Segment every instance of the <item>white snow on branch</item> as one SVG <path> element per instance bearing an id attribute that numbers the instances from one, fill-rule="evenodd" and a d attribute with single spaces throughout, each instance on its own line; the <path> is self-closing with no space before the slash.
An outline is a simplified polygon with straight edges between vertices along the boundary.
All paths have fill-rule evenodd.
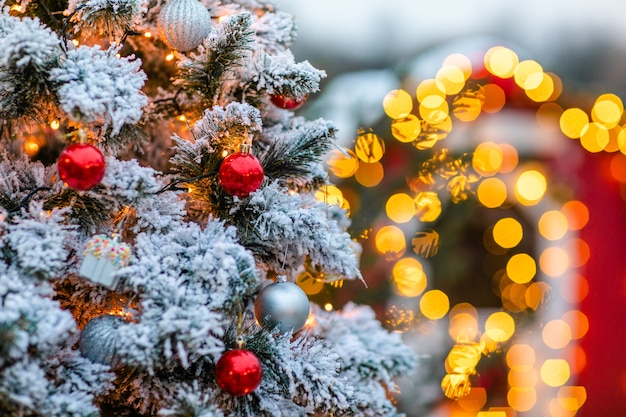
<path id="1" fill-rule="evenodd" d="M 147 98 L 141 90 L 146 79 L 146 75 L 141 69 L 141 60 L 131 57 L 118 57 L 119 48 L 111 48 L 104 51 L 100 50 L 99 46 L 93 47 L 81 46 L 76 49 L 68 51 L 67 56 L 61 63 L 59 68 L 51 70 L 51 79 L 57 84 L 57 93 L 61 107 L 75 122 L 88 123 L 98 122 L 104 124 L 105 128 L 112 127 L 112 134 L 117 135 L 124 124 L 136 124 L 142 116 L 142 109 L 147 103 Z"/>

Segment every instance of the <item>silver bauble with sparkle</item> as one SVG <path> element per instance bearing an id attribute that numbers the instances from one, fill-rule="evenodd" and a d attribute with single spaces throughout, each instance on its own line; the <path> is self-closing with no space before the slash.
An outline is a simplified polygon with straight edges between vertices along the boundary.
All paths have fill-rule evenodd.
<path id="1" fill-rule="evenodd" d="M 303 290 L 297 285 L 291 282 L 276 282 L 267 286 L 261 290 L 256 299 L 254 308 L 257 321 L 266 329 L 270 331 L 276 330 L 282 334 L 292 331 L 294 333 L 300 330 L 305 324 L 308 318 L 309 312 L 309 301 L 307 296 Z"/>
<path id="2" fill-rule="evenodd" d="M 211 30 L 211 17 L 209 12 L 206 7 L 196 0 L 170 0 L 161 10 L 158 16 L 157 23 L 157 27 L 160 38 L 170 47 L 182 52 L 194 49 L 207 37 Z"/>
<path id="3" fill-rule="evenodd" d="M 87 322 L 80 335 L 79 342 L 79 349 L 82 356 L 94 362 L 107 365 L 115 369 L 119 364 L 119 360 L 117 343 L 119 339 L 118 328 L 126 324 L 126 322 L 122 317 L 113 315 L 103 315 L 94 318 Z"/>

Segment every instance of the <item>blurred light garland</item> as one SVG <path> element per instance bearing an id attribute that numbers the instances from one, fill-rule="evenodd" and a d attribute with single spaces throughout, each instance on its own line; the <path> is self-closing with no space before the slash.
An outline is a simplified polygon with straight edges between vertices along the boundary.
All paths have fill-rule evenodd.
<path id="1" fill-rule="evenodd" d="M 584 336 L 589 326 L 587 316 L 575 306 L 587 295 L 586 279 L 576 271 L 589 259 L 589 245 L 576 236 L 589 220 L 588 208 L 581 202 L 572 198 L 556 203 L 550 194 L 551 180 L 549 170 L 540 162 L 521 162 L 520 152 L 513 144 L 482 141 L 471 151 L 458 155 L 440 144 L 453 130 L 453 120 L 464 123 L 474 122 L 481 114 L 497 114 L 515 99 L 524 110 L 533 110 L 538 127 L 578 141 L 586 152 L 612 152 L 611 175 L 626 185 L 626 128 L 623 124 L 625 106 L 615 94 L 603 94 L 596 99 L 588 113 L 578 107 L 564 108 L 558 102 L 564 87 L 560 78 L 532 60 L 521 60 L 514 51 L 500 45 L 487 50 L 478 66 L 461 53 L 447 56 L 434 78 L 422 80 L 413 93 L 397 88 L 386 95 L 382 104 L 390 123 L 390 134 L 400 143 L 410 145 L 425 153 L 415 172 L 405 173 L 403 187 L 391 189 L 384 203 L 386 219 L 364 231 L 361 237 L 389 265 L 392 291 L 398 296 L 419 301 L 419 312 L 393 304 L 388 310 L 386 324 L 398 332 L 408 331 L 417 323 L 447 318 L 453 346 L 446 359 L 442 390 L 447 397 L 457 400 L 452 406 L 460 415 L 501 416 L 547 409 L 552 417 L 574 415 L 586 400 L 586 388 L 575 385 L 575 377 L 585 365 L 585 353 L 576 343 Z M 431 227 L 415 230 L 406 226 L 412 222 L 432 224 L 440 220 L 447 201 L 460 204 L 474 198 L 484 209 L 505 209 L 494 214 L 494 221 L 485 229 L 482 241 L 487 254 L 484 269 L 492 278 L 491 286 L 501 302 L 501 308 L 483 315 L 471 303 L 459 303 L 451 307 L 448 294 L 429 285 L 427 262 L 438 254 L 443 236 Z M 339 186 L 318 197 L 346 208 L 361 206 L 360 196 L 345 179 L 354 179 L 362 189 L 383 188 L 386 171 L 398 170 L 397 162 L 385 159 L 392 145 L 371 130 L 359 130 L 353 149 L 337 150 L 329 158 L 330 171 L 339 179 Z M 473 387 L 471 381 L 481 357 L 501 353 L 507 368 L 508 386 L 503 407 L 494 407 L 483 387 Z M 548 307 L 548 299 L 556 295 L 567 303 L 565 310 L 546 314 L 538 324 L 540 340 L 517 339 L 520 332 L 519 321 Z M 508 214 L 512 210 L 534 210 L 534 218 L 526 221 Z M 532 252 L 523 244 L 534 232 L 537 242 Z M 413 254 L 407 254 L 407 241 L 412 246 Z"/>

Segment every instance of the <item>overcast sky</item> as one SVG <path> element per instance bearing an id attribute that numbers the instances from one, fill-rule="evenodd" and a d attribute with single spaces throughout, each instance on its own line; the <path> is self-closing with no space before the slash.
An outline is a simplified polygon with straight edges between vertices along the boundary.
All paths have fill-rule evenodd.
<path id="1" fill-rule="evenodd" d="M 300 59 L 321 54 L 330 60 L 338 59 L 366 66 L 396 60 L 434 45 L 472 35 L 488 35 L 502 38 L 530 51 L 536 59 L 549 59 L 561 46 L 588 48 L 599 39 L 608 39 L 626 49 L 626 0 L 525 0 L 521 1 L 485 0 L 444 0 L 434 1 L 412 0 L 317 0 L 313 1 L 275 0 L 279 8 L 294 15 L 298 26 L 298 37 L 293 49 Z"/>

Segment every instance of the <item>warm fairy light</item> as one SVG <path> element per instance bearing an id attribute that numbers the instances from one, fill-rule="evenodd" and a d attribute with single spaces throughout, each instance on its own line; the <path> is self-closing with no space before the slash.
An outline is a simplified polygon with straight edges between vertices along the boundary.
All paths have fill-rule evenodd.
<path id="1" fill-rule="evenodd" d="M 24 150 L 28 156 L 33 156 L 37 154 L 40 148 L 39 144 L 37 142 L 30 140 L 29 140 L 24 143 Z"/>
<path id="2" fill-rule="evenodd" d="M 502 150 L 498 144 L 491 142 L 482 142 L 475 149 L 472 156 L 472 167 L 480 176 L 492 176 L 497 174 L 502 165 L 504 159 L 504 155 Z"/>
<path id="3" fill-rule="evenodd" d="M 511 387 L 507 394 L 507 401 L 510 407 L 517 411 L 522 412 L 528 411 L 532 409 L 535 405 L 537 401 L 537 393 L 535 388 L 531 387 Z"/>
<path id="4" fill-rule="evenodd" d="M 507 276 L 514 282 L 520 284 L 526 283 L 532 280 L 536 273 L 536 264 L 534 259 L 529 255 L 525 253 L 520 253 L 512 256 L 507 263 L 506 268 Z"/>
<path id="5" fill-rule="evenodd" d="M 449 312 L 449 328 L 448 332 L 451 338 L 457 342 L 470 341 L 475 339 L 478 334 L 478 312 L 475 306 L 468 303 L 459 303 L 452 307 Z"/>
<path id="6" fill-rule="evenodd" d="M 316 324 L 316 319 L 314 314 L 312 313 L 310 313 L 305 323 L 304 327 L 306 327 L 310 328 L 315 326 Z"/>
<path id="7" fill-rule="evenodd" d="M 542 73 L 542 79 L 538 86 L 534 88 L 525 90 L 526 95 L 532 100 L 536 102 L 543 102 L 547 101 L 553 97 L 555 89 L 555 84 L 552 77 L 546 73 Z"/>
<path id="8" fill-rule="evenodd" d="M 499 86 L 495 84 L 487 84 L 482 86 L 483 101 L 482 106 L 482 111 L 489 113 L 497 113 L 503 108 L 506 103 L 506 96 L 504 90 Z"/>
<path id="9" fill-rule="evenodd" d="M 556 387 L 564 385 L 570 379 L 570 368 L 568 363 L 562 359 L 547 359 L 542 365 L 540 369 L 540 373 L 542 381 L 549 386 Z"/>
<path id="10" fill-rule="evenodd" d="M 453 314 L 450 311 L 450 317 L 448 329 L 448 333 L 452 339 L 457 341 L 462 340 L 473 340 L 478 334 L 478 322 L 476 317 L 470 313 L 464 312 Z"/>
<path id="11" fill-rule="evenodd" d="M 384 177 L 384 169 L 383 165 L 379 162 L 369 163 L 359 162 L 358 168 L 354 176 L 357 182 L 361 185 L 365 187 L 375 187 L 381 182 Z"/>
<path id="12" fill-rule="evenodd" d="M 77 47 L 79 45 L 79 41 L 76 39 L 74 39 L 71 41 L 73 45 Z"/>
<path id="13" fill-rule="evenodd" d="M 446 94 L 449 95 L 453 95 L 457 94 L 462 90 L 465 85 L 465 81 L 466 79 L 464 71 L 460 68 L 454 65 L 443 65 L 439 70 L 436 75 L 435 79 L 440 82 L 443 87 Z"/>
<path id="14" fill-rule="evenodd" d="M 414 114 L 410 114 L 406 116 L 408 117 L 393 120 L 391 124 L 391 132 L 394 138 L 399 141 L 403 143 L 409 143 L 417 140 L 421 132 L 421 122 Z"/>
<path id="15" fill-rule="evenodd" d="M 563 112 L 560 118 L 560 127 L 563 134 L 569 138 L 574 139 L 580 138 L 583 130 L 589 123 L 589 117 L 581 108 L 570 108 Z"/>
<path id="16" fill-rule="evenodd" d="M 560 119 L 564 111 L 562 107 L 556 103 L 552 102 L 544 103 L 537 109 L 536 116 L 537 125 L 543 130 L 549 132 L 556 132 L 560 131 Z"/>
<path id="17" fill-rule="evenodd" d="M 387 216 L 396 223 L 406 223 L 415 217 L 416 206 L 414 200 L 407 193 L 398 193 L 390 196 L 387 201 L 385 207 Z"/>
<path id="18" fill-rule="evenodd" d="M 420 310 L 423 315 L 429 319 L 436 320 L 443 318 L 447 313 L 449 309 L 449 298 L 442 290 L 430 290 L 423 295 L 420 301 Z"/>
<path id="19" fill-rule="evenodd" d="M 325 303 L 324 306 L 324 310 L 328 312 L 332 311 L 334 307 L 333 306 L 331 303 Z"/>
<path id="20" fill-rule="evenodd" d="M 171 52 L 167 54 L 165 58 L 166 61 L 172 61 L 174 58 L 174 54 L 175 53 Z"/>
<path id="21" fill-rule="evenodd" d="M 585 336 L 589 329 L 589 321 L 586 315 L 582 311 L 578 310 L 572 310 L 567 312 L 563 315 L 562 319 L 569 327 L 571 331 L 571 335 L 572 339 L 577 340 L 581 339 Z"/>
<path id="22" fill-rule="evenodd" d="M 584 149 L 590 152 L 595 153 L 602 151 L 608 145 L 610 137 L 607 127 L 599 123 L 592 122 L 583 127 L 581 133 L 580 142 Z"/>
<path id="23" fill-rule="evenodd" d="M 569 256 L 566 250 L 558 245 L 553 247 L 548 247 L 541 252 L 539 259 L 539 267 L 543 273 L 550 277 L 558 277 L 564 274 L 570 266 Z"/>
<path id="24" fill-rule="evenodd" d="M 462 71 L 464 75 L 465 80 L 469 79 L 472 73 L 472 63 L 470 59 L 466 56 L 460 53 L 456 53 L 447 56 L 444 60 L 442 64 L 443 67 L 450 66 L 456 67 Z"/>
<path id="25" fill-rule="evenodd" d="M 547 182 L 545 176 L 537 170 L 529 170 L 522 173 L 518 178 L 515 185 L 515 193 L 516 197 L 521 204 L 529 206 L 536 204 L 542 199 L 547 189 Z"/>
<path id="26" fill-rule="evenodd" d="M 542 339 L 546 346 L 552 349 L 562 349 L 570 343 L 572 339 L 572 332 L 570 326 L 564 320 L 560 320 L 551 320 L 544 325 L 542 332 Z"/>
<path id="27" fill-rule="evenodd" d="M 482 408 L 483 408 L 487 401 L 487 393 L 485 387 L 472 387 L 468 395 L 464 397 L 459 398 L 458 403 L 463 410 L 467 412 L 478 412 Z"/>
<path id="28" fill-rule="evenodd" d="M 374 163 L 379 161 L 385 153 L 385 145 L 384 140 L 372 132 L 361 132 L 358 136 L 354 148 L 354 150 L 358 158 L 365 163 Z"/>
<path id="29" fill-rule="evenodd" d="M 149 38 L 153 37 L 152 36 L 152 33 L 148 31 L 144 33 L 144 37 Z"/>
<path id="30" fill-rule="evenodd" d="M 402 258 L 395 263 L 392 270 L 392 277 L 395 289 L 399 295 L 407 297 L 415 297 L 421 295 L 426 288 L 427 282 L 427 278 L 423 270 L 422 264 L 417 259 L 411 258 Z"/>
<path id="31" fill-rule="evenodd" d="M 382 255 L 389 260 L 395 260 L 401 257 L 406 252 L 406 240 L 403 231 L 395 226 L 391 225 L 382 227 L 375 235 L 375 243 L 378 253 Z"/>
<path id="32" fill-rule="evenodd" d="M 587 364 L 587 356 L 585 351 L 582 346 L 578 344 L 574 344 L 568 348 L 570 370 L 573 375 L 577 375 L 581 373 Z"/>
<path id="33" fill-rule="evenodd" d="M 493 238 L 496 243 L 503 248 L 512 248 L 518 245 L 523 236 L 523 231 L 522 226 L 516 219 L 508 217 L 509 218 L 503 218 L 497 221 L 493 228 Z"/>
<path id="34" fill-rule="evenodd" d="M 591 111 L 591 117 L 594 122 L 600 123 L 606 127 L 609 128 L 615 127 L 621 120 L 624 110 L 624 106 L 621 99 L 617 96 L 613 94 L 604 94 L 597 98 Z"/>
<path id="35" fill-rule="evenodd" d="M 413 108 L 413 103 L 411 95 L 404 90 L 396 89 L 388 93 L 383 100 L 383 108 L 388 117 L 392 119 L 399 119 L 407 117 L 411 112 Z"/>
<path id="36" fill-rule="evenodd" d="M 515 370 L 522 371 L 534 368 L 536 357 L 535 351 L 532 346 L 525 344 L 513 344 L 508 350 L 506 354 L 506 363 L 509 368 Z"/>
<path id="37" fill-rule="evenodd" d="M 420 117 L 428 123 L 432 125 L 436 125 L 443 122 L 448 118 L 450 113 L 449 109 L 449 105 L 447 101 L 443 101 L 439 106 L 435 107 L 428 107 L 425 103 L 420 103 L 419 107 L 419 111 Z"/>
<path id="38" fill-rule="evenodd" d="M 541 305 L 545 302 L 549 295 L 552 290 L 551 286 L 545 282 L 534 282 L 525 290 L 525 302 L 530 309 L 537 311 Z"/>
<path id="39" fill-rule="evenodd" d="M 573 231 L 581 230 L 589 221 L 589 211 L 586 205 L 580 201 L 576 200 L 572 200 L 565 203 L 561 208 L 561 212 L 566 216 L 569 229 Z"/>
<path id="40" fill-rule="evenodd" d="M 504 411 L 481 411 L 475 416 L 478 417 L 508 417 L 506 412 Z"/>
<path id="41" fill-rule="evenodd" d="M 586 401 L 587 395 L 585 387 L 581 386 L 564 386 L 560 387 L 558 392 L 557 397 L 559 404 L 565 409 L 571 411 L 576 411 L 582 407 Z"/>
<path id="42" fill-rule="evenodd" d="M 519 63 L 515 69 L 514 76 L 515 83 L 521 88 L 525 90 L 532 90 L 538 88 L 544 80 L 544 74 L 543 69 L 540 64 L 533 60 L 526 60 Z"/>
<path id="43" fill-rule="evenodd" d="M 519 58 L 515 52 L 507 48 L 500 46 L 496 46 L 487 51 L 484 57 L 485 68 L 492 74 L 501 78 L 508 78 L 512 77 L 519 62 Z"/>
<path id="44" fill-rule="evenodd" d="M 187 120 L 186 116 L 184 115 L 180 115 L 178 118 L 179 121 L 184 122 Z"/>
<path id="45" fill-rule="evenodd" d="M 626 156 L 621 153 L 617 153 L 610 158 L 609 165 L 609 170 L 612 177 L 619 182 L 626 185 Z"/>
<path id="46" fill-rule="evenodd" d="M 475 374 L 475 369 L 482 356 L 480 345 L 477 343 L 456 343 L 453 347 L 446 358 L 445 363 L 446 373 L 468 374 Z"/>
<path id="47" fill-rule="evenodd" d="M 494 177 L 483 179 L 476 190 L 476 194 L 479 202 L 487 208 L 494 208 L 499 207 L 504 204 L 507 198 L 507 189 L 505 184 L 501 179 Z"/>
<path id="48" fill-rule="evenodd" d="M 499 170 L 500 173 L 510 173 L 518 166 L 519 158 L 517 150 L 515 147 L 509 144 L 504 143 L 499 145 L 503 155 L 503 160 L 501 166 Z"/>
<path id="49" fill-rule="evenodd" d="M 442 211 L 441 202 L 436 192 L 426 191 L 417 194 L 414 200 L 416 208 L 416 217 L 423 222 L 433 222 L 439 217 Z"/>
<path id="50" fill-rule="evenodd" d="M 492 339 L 497 342 L 504 342 L 510 339 L 513 335 L 515 331 L 515 324 L 513 319 L 507 312 L 494 312 L 485 320 L 485 333 Z"/>
<path id="51" fill-rule="evenodd" d="M 358 169 L 359 163 L 357 156 L 351 149 L 335 149 L 331 151 L 330 156 L 327 162 L 330 171 L 336 176 L 340 178 L 348 178 L 354 175 Z"/>
<path id="52" fill-rule="evenodd" d="M 54 121 L 50 122 L 50 128 L 53 130 L 58 130 L 60 128 L 60 124 L 59 120 L 52 120 Z"/>
<path id="53" fill-rule="evenodd" d="M 426 79 L 421 82 L 416 89 L 416 98 L 421 104 L 429 108 L 437 108 L 443 104 L 446 99 L 445 88 L 437 79 Z"/>
<path id="54" fill-rule="evenodd" d="M 447 373 L 443 378 L 441 383 L 441 387 L 443 392 L 446 397 L 452 399 L 457 400 L 469 394 L 471 388 L 470 379 L 470 375 L 462 373 L 461 374 L 451 373 Z"/>
<path id="55" fill-rule="evenodd" d="M 327 203 L 329 205 L 337 205 L 342 207 L 345 200 L 342 191 L 337 187 L 333 185 L 326 185 L 321 187 L 316 191 L 314 195 L 317 200 L 323 202 Z"/>
<path id="56" fill-rule="evenodd" d="M 481 112 L 483 103 L 478 96 L 472 93 L 459 94 L 454 100 L 452 105 L 453 111 L 453 115 L 459 120 L 463 122 L 471 122 L 478 118 Z"/>
<path id="57" fill-rule="evenodd" d="M 12 11 L 19 12 L 22 12 L 22 6 L 18 4 L 15 4 L 10 7 L 11 12 Z"/>
<path id="58" fill-rule="evenodd" d="M 562 283 L 560 291 L 561 297 L 566 301 L 570 303 L 575 304 L 580 302 L 584 300 L 587 296 L 589 292 L 589 283 L 587 279 L 583 276 L 579 274 L 575 274 L 568 279 L 562 280 Z"/>
<path id="59" fill-rule="evenodd" d="M 543 213 L 538 222 L 538 229 L 540 234 L 545 238 L 553 241 L 561 239 L 568 232 L 568 224 L 567 217 L 562 212 L 555 210 L 551 210 Z"/>

